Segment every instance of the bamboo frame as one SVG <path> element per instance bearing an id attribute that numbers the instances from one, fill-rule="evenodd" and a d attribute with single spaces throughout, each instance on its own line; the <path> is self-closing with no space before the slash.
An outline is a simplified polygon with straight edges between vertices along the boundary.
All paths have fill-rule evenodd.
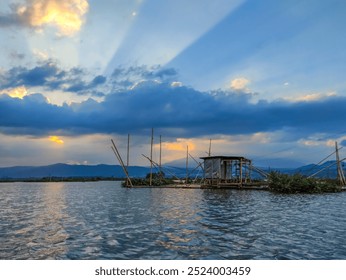
<path id="1" fill-rule="evenodd" d="M 129 174 L 127 170 L 126 166 L 125 166 L 120 154 L 112 138 L 111 140 L 112 145 L 111 147 L 121 166 L 127 178 L 127 182 L 129 183 L 131 187 L 133 187 L 132 182 L 129 176 Z"/>

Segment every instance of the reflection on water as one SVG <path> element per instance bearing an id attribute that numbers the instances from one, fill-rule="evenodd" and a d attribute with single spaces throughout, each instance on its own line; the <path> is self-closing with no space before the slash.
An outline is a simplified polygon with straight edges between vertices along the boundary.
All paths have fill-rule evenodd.
<path id="1" fill-rule="evenodd" d="M 189 255 L 189 247 L 195 246 L 197 233 L 198 235 L 196 224 L 200 219 L 199 213 L 200 211 L 198 201 L 201 201 L 200 194 L 186 189 L 185 192 L 177 192 L 171 189 L 164 191 L 160 190 L 153 193 L 153 201 L 152 207 L 156 208 L 158 215 L 157 219 L 160 225 L 162 234 L 156 242 L 157 245 L 172 253 L 179 252 L 182 254 Z M 194 253 L 189 256 L 195 258 Z"/>
<path id="2" fill-rule="evenodd" d="M 31 259 L 56 259 L 66 251 L 65 242 L 67 235 L 64 229 L 63 222 L 67 217 L 63 210 L 66 208 L 64 197 L 64 185 L 58 183 L 54 184 L 41 185 L 33 184 L 22 184 L 18 185 L 12 184 L 7 184 L 1 187 L 1 242 L 4 247 L 1 254 L 5 254 L 1 258 L 6 258 Z"/>
<path id="3" fill-rule="evenodd" d="M 118 182 L 98 182 L 94 183 L 22 183 L 0 184 L 0 259 L 346 259 L 346 244 L 344 240 L 346 233 L 346 193 L 318 195 L 277 195 L 262 191 L 163 189 L 131 189 L 121 188 Z"/>
<path id="4" fill-rule="evenodd" d="M 33 233 L 32 240 L 28 245 L 32 251 L 31 254 L 34 258 L 58 258 L 65 253 L 67 249 L 65 241 L 68 236 L 64 228 L 64 220 L 68 219 L 65 209 L 66 208 L 64 194 L 64 183 L 56 183 L 54 184 L 49 184 L 42 188 L 42 206 L 38 209 L 33 221 L 34 232 Z"/>

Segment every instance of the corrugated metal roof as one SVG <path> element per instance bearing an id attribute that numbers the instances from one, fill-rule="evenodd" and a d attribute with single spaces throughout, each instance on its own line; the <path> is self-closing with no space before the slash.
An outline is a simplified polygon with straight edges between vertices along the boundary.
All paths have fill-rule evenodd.
<path id="1" fill-rule="evenodd" d="M 251 160 L 249 159 L 248 159 L 242 156 L 209 156 L 205 157 L 201 157 L 199 158 L 205 160 L 210 159 L 214 159 L 231 160 L 241 160 L 239 159 L 246 160 Z"/>

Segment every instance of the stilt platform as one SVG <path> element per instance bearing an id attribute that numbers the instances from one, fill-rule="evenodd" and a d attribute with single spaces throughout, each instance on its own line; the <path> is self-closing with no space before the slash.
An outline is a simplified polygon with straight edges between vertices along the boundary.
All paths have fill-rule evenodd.
<path id="1" fill-rule="evenodd" d="M 168 185 L 155 186 L 141 185 L 135 185 L 131 188 L 156 188 L 160 189 L 161 188 L 182 189 L 228 189 L 247 190 L 268 190 L 268 185 L 246 184 L 241 185 L 237 184 L 224 184 L 214 185 L 194 184 L 170 184 Z"/>

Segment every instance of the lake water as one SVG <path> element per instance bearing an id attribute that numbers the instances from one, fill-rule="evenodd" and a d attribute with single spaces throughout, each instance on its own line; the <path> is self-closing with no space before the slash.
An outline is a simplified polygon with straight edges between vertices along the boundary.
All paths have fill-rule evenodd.
<path id="1" fill-rule="evenodd" d="M 263 191 L 216 190 L 204 189 L 128 189 L 120 187 L 120 182 L 95 182 L 91 183 L 0 183 L 0 259 L 346 259 L 346 192 L 333 194 L 313 195 L 278 195 Z"/>

